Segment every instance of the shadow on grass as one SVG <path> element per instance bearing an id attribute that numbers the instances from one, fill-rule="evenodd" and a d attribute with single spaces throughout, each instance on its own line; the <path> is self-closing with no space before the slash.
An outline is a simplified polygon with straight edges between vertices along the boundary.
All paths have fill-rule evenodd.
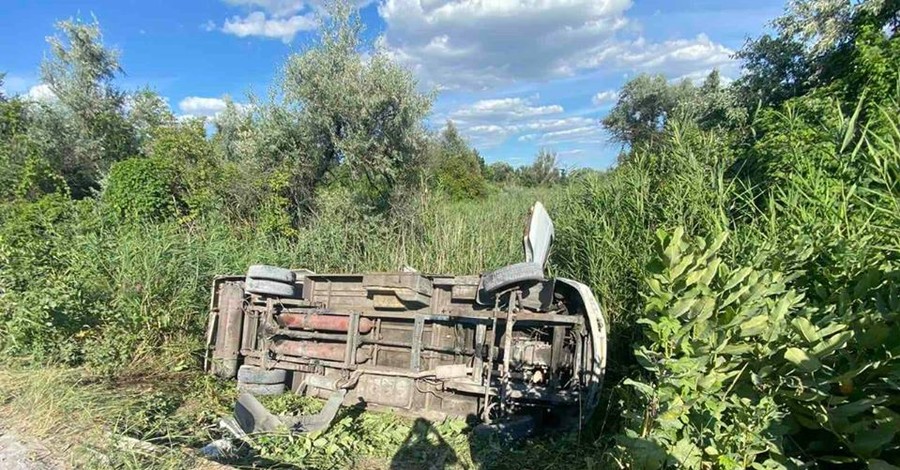
<path id="1" fill-rule="evenodd" d="M 442 470 L 459 462 L 459 458 L 453 448 L 446 441 L 430 421 L 417 417 L 408 435 L 392 459 L 389 468 L 393 470 L 423 469 L 436 470 Z"/>

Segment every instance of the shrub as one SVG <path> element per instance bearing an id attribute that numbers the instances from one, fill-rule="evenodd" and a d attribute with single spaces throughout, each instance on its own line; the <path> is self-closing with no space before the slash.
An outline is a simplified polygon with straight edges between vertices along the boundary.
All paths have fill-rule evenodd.
<path id="1" fill-rule="evenodd" d="M 161 220 L 174 216 L 177 208 L 177 198 L 174 171 L 169 162 L 156 158 L 133 158 L 114 164 L 111 169 L 103 193 L 103 201 L 114 215 L 126 221 Z"/>
<path id="2" fill-rule="evenodd" d="M 22 354 L 44 359 L 75 361 L 80 359 L 79 334 L 94 325 L 102 293 L 95 291 L 82 273 L 72 267 L 86 254 L 80 252 L 76 240 L 81 237 L 90 215 L 85 206 L 76 204 L 63 195 L 48 195 L 34 202 L 18 202 L 5 205 L 0 216 L 0 349 L 9 354 Z"/>

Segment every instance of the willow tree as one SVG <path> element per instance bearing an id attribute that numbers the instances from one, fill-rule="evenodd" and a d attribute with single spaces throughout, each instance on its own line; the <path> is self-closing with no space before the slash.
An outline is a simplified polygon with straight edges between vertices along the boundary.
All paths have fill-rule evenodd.
<path id="1" fill-rule="evenodd" d="M 364 27 L 357 11 L 344 1 L 331 5 L 319 21 L 319 37 L 304 51 L 290 57 L 285 67 L 281 85 L 285 102 L 298 110 L 298 123 L 304 146 L 302 164 L 309 179 L 318 182 L 328 174 L 342 174 L 375 206 L 383 206 L 397 190 L 413 183 L 423 162 L 425 141 L 424 120 L 431 107 L 432 97 L 419 91 L 411 72 L 394 61 L 387 52 L 365 42 L 362 35 Z"/>

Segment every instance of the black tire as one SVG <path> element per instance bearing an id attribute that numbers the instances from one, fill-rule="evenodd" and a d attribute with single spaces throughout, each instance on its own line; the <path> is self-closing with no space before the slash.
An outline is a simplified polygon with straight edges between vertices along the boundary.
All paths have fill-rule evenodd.
<path id="1" fill-rule="evenodd" d="M 245 290 L 251 293 L 272 296 L 293 298 L 297 296 L 296 287 L 294 284 L 290 284 L 274 281 L 248 278 L 245 279 Z"/>
<path id="2" fill-rule="evenodd" d="M 247 278 L 275 281 L 283 283 L 293 284 L 296 280 L 295 273 L 287 269 L 273 266 L 263 265 L 251 265 L 248 269 Z"/>
<path id="3" fill-rule="evenodd" d="M 523 262 L 503 267 L 490 273 L 482 274 L 481 287 L 482 291 L 489 293 L 497 291 L 505 287 L 528 281 L 539 281 L 544 279 L 543 269 L 540 265 L 530 262 Z"/>
<path id="4" fill-rule="evenodd" d="M 276 384 L 284 384 L 286 379 L 286 371 L 282 369 L 277 369 L 267 370 L 255 366 L 243 365 L 237 370 L 237 379 L 239 383 L 246 384 L 257 384 L 261 385 Z"/>
<path id="5" fill-rule="evenodd" d="M 285 393 L 286 389 L 285 384 L 250 384 L 238 383 L 238 391 L 249 393 L 256 396 L 271 395 L 279 395 Z"/>

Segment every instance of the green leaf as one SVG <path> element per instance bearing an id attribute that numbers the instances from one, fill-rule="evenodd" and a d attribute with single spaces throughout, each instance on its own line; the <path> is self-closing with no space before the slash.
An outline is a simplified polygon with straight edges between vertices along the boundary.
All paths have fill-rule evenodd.
<path id="1" fill-rule="evenodd" d="M 680 468 L 699 468 L 702 461 L 702 454 L 700 449 L 689 440 L 687 438 L 683 438 L 675 444 L 675 445 L 671 450 L 671 455 L 678 463 Z"/>
<path id="2" fill-rule="evenodd" d="M 820 343 L 813 348 L 812 353 L 815 356 L 820 359 L 829 355 L 836 351 L 838 349 L 843 348 L 846 344 L 853 336 L 853 331 L 844 331 L 830 337 L 828 340 Z"/>
<path id="3" fill-rule="evenodd" d="M 751 285 L 744 285 L 730 294 L 722 303 L 721 306 L 722 308 L 726 307 L 730 305 L 736 301 L 750 289 Z"/>
<path id="4" fill-rule="evenodd" d="M 694 296 L 680 299 L 676 302 L 670 311 L 670 315 L 675 318 L 679 318 L 680 317 L 689 310 L 696 300 Z"/>
<path id="5" fill-rule="evenodd" d="M 877 454 L 878 450 L 887 447 L 893 440 L 896 433 L 884 426 L 883 426 L 875 429 L 865 429 L 856 434 L 850 445 L 851 449 L 856 453 L 864 456 L 869 455 Z"/>
<path id="6" fill-rule="evenodd" d="M 704 286 L 709 286 L 713 279 L 716 275 L 721 264 L 721 259 L 717 257 L 710 262 L 700 278 L 699 283 Z"/>
<path id="7" fill-rule="evenodd" d="M 821 363 L 816 358 L 809 355 L 801 349 L 792 347 L 793 348 L 788 348 L 784 354 L 785 359 L 806 372 L 813 372 L 817 370 L 821 367 Z"/>
<path id="8" fill-rule="evenodd" d="M 797 317 L 791 321 L 791 324 L 794 328 L 804 339 L 807 343 L 811 344 L 816 343 L 822 339 L 815 327 L 808 319 L 801 317 Z"/>
<path id="9" fill-rule="evenodd" d="M 891 464 L 885 461 L 877 459 L 870 459 L 867 461 L 868 469 L 871 470 L 900 470 L 900 467 Z"/>
<path id="10" fill-rule="evenodd" d="M 744 267 L 733 273 L 724 286 L 721 290 L 723 291 L 727 291 L 731 289 L 740 283 L 753 271 L 753 267 Z"/>
<path id="11" fill-rule="evenodd" d="M 670 279 L 674 280 L 680 277 L 684 273 L 694 260 L 694 256 L 689 254 L 680 260 L 678 264 L 672 268 L 669 274 Z"/>
<path id="12" fill-rule="evenodd" d="M 758 315 L 740 324 L 740 336 L 743 337 L 755 336 L 765 331 L 768 325 L 768 317 L 764 315 Z"/>
<path id="13" fill-rule="evenodd" d="M 655 396 L 655 389 L 649 385 L 629 379 L 625 379 L 623 383 L 634 388 L 643 395 L 648 398 Z"/>

